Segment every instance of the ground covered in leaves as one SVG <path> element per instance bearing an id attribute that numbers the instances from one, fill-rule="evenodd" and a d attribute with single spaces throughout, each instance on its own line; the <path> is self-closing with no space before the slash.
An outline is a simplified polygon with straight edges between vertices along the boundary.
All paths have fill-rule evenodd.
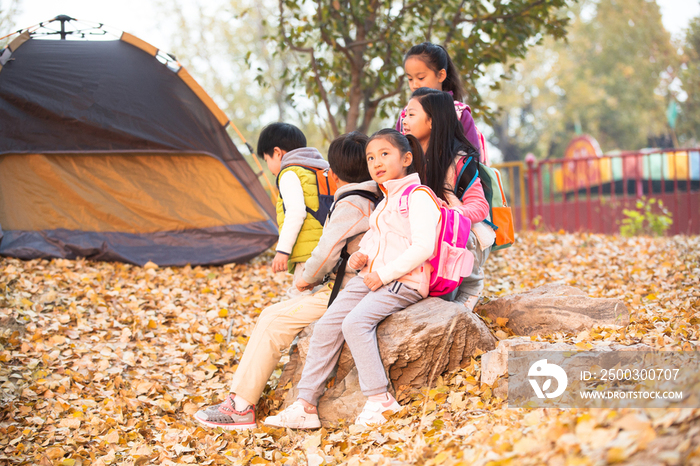
<path id="1" fill-rule="evenodd" d="M 584 465 L 615 463 L 638 464 L 700 464 L 700 409 L 509 409 L 506 402 L 494 396 L 490 387 L 479 385 L 480 357 L 459 371 L 444 374 L 413 397 L 414 401 L 381 428 L 366 430 L 350 425 L 308 433 L 264 428 L 241 434 L 199 427 L 190 416 L 201 407 L 217 402 L 224 396 L 259 310 L 279 300 L 290 283 L 287 275 L 271 273 L 269 253 L 247 264 L 218 267 L 157 268 L 85 261 L 0 259 L 0 464 L 82 465 L 187 463 L 192 464 L 370 464 L 479 465 L 520 464 Z M 700 327 L 700 237 L 622 238 L 597 235 L 527 233 L 511 249 L 494 253 L 488 262 L 486 297 L 491 299 L 554 282 L 572 285 L 595 297 L 622 298 L 632 312 L 632 323 L 624 329 L 595 328 L 578 335 L 560 334 L 541 336 L 545 340 L 579 343 L 596 339 L 630 344 L 642 342 L 660 350 L 697 350 Z M 278 407 L 280 395 L 270 388 L 259 405 L 261 416 Z M 508 337 L 504 329 L 493 328 L 500 337 Z"/>

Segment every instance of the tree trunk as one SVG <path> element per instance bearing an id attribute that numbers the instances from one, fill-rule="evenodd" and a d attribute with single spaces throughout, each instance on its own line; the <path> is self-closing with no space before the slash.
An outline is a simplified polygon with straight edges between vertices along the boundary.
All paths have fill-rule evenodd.
<path id="1" fill-rule="evenodd" d="M 372 102 L 367 98 L 365 98 L 364 113 L 362 123 L 358 130 L 367 135 L 367 133 L 370 125 L 376 113 L 379 103 L 380 102 Z"/>
<path id="2" fill-rule="evenodd" d="M 351 52 L 352 59 L 351 64 L 351 83 L 349 93 L 349 106 L 348 113 L 346 118 L 345 133 L 353 131 L 357 129 L 360 116 L 360 105 L 363 101 L 362 82 L 362 76 L 365 64 L 363 57 L 363 53 L 367 47 L 354 47 Z M 358 25 L 356 42 L 363 41 L 365 37 L 364 30 Z"/>
<path id="3" fill-rule="evenodd" d="M 504 162 L 514 161 L 518 161 L 522 159 L 520 152 L 517 145 L 513 144 L 508 134 L 509 126 L 509 119 L 508 115 L 505 115 L 497 124 L 492 127 L 497 140 L 496 146 L 502 153 Z"/>

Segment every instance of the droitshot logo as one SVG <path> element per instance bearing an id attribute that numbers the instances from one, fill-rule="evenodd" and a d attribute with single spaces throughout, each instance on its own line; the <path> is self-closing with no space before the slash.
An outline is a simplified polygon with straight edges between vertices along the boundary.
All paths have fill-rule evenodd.
<path id="1" fill-rule="evenodd" d="M 538 408 L 542 407 L 563 408 L 700 408 L 700 351 L 640 351 L 628 349 L 623 351 L 616 350 L 594 351 L 509 351 L 507 363 L 507 398 L 509 408 Z"/>
<path id="2" fill-rule="evenodd" d="M 548 363 L 546 359 L 541 359 L 531 365 L 528 372 L 529 381 L 537 397 L 541 399 L 550 398 L 555 398 L 563 394 L 568 384 L 568 378 L 566 373 L 559 365 Z M 555 391 L 547 391 L 551 388 L 553 378 L 557 383 Z M 538 382 L 541 378 L 546 377 L 541 388 Z M 532 377 L 536 377 L 534 380 Z"/>

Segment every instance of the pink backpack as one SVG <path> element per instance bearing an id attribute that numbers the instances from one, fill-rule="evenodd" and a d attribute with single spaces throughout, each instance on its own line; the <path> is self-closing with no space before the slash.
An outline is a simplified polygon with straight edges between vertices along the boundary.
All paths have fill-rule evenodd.
<path id="1" fill-rule="evenodd" d="M 415 184 L 407 187 L 402 194 L 399 200 L 399 210 L 402 216 L 408 217 L 408 201 L 410 194 L 419 188 L 426 190 L 433 198 L 440 209 L 441 218 L 433 256 L 429 260 L 432 269 L 430 277 L 429 296 L 442 296 L 452 292 L 461 284 L 463 277 L 471 275 L 474 259 L 473 255 L 467 248 L 471 225 L 471 221 L 456 210 L 451 209 L 442 201 L 438 199 L 429 187 L 422 185 Z"/>
<path id="2" fill-rule="evenodd" d="M 480 150 L 480 162 L 490 167 L 490 160 L 489 162 L 488 152 L 484 135 L 483 135 L 475 125 L 475 128 L 479 144 L 480 147 L 476 148 Z M 471 110 L 469 106 L 459 101 L 454 101 L 457 118 L 461 119 L 464 111 L 468 111 L 471 115 Z M 402 112 L 402 118 L 406 115 Z"/>
<path id="3" fill-rule="evenodd" d="M 480 162 L 487 166 L 491 166 L 488 154 L 488 152 L 484 135 L 477 129 L 477 134 L 479 138 L 481 149 L 481 158 Z"/>

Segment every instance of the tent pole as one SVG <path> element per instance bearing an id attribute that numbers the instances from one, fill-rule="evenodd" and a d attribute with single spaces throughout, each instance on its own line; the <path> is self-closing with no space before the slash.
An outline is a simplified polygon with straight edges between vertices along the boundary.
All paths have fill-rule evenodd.
<path id="1" fill-rule="evenodd" d="M 277 203 L 277 190 L 273 188 L 256 155 L 251 145 L 247 142 L 245 138 L 235 125 L 229 119 L 229 123 L 234 130 L 238 135 L 246 146 L 255 161 L 257 166 L 262 174 L 269 188 L 273 205 Z"/>
<path id="2" fill-rule="evenodd" d="M 66 32 L 65 25 L 66 22 L 71 21 L 75 21 L 75 19 L 67 15 L 58 15 L 51 21 L 56 20 L 60 21 L 61 25 L 61 29 L 60 34 L 61 40 L 65 40 L 67 35 L 73 33 L 71 32 Z"/>
<path id="3" fill-rule="evenodd" d="M 65 40 L 66 39 L 65 22 L 66 20 L 62 18 L 60 18 L 61 26 L 61 33 L 60 31 L 61 40 Z"/>
<path id="4" fill-rule="evenodd" d="M 257 166 L 262 174 L 269 188 L 271 193 L 271 198 L 274 205 L 277 201 L 278 194 L 276 189 L 274 189 L 269 180 L 260 163 L 251 146 L 246 142 L 245 144 L 248 148 L 255 161 Z"/>

